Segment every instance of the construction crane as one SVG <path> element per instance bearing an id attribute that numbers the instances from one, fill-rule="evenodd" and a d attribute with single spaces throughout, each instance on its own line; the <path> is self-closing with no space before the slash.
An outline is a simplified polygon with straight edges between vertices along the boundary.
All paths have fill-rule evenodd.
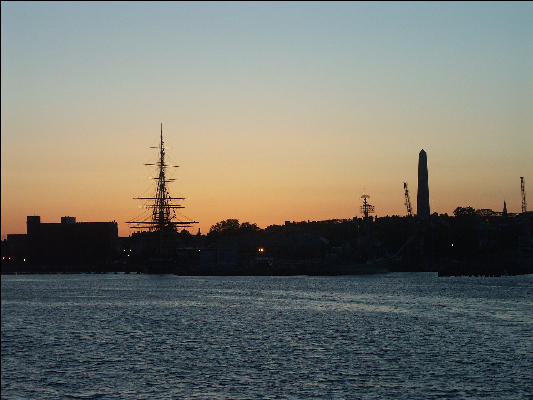
<path id="1" fill-rule="evenodd" d="M 520 177 L 521 181 L 521 189 L 522 209 L 522 213 L 526 213 L 527 209 L 526 195 L 525 190 L 525 181 L 524 177 Z"/>
<path id="2" fill-rule="evenodd" d="M 408 216 L 412 216 L 412 209 L 410 199 L 407 182 L 403 182 L 405 199 L 405 204 L 407 211 Z"/>

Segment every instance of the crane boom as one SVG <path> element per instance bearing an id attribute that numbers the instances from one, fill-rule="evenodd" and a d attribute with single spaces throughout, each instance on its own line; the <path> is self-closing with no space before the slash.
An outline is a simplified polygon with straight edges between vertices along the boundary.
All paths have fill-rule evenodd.
<path id="1" fill-rule="evenodd" d="M 521 194 L 522 206 L 521 204 L 522 213 L 526 213 L 527 211 L 526 193 L 525 190 L 525 181 L 524 177 L 520 177 L 521 181 Z"/>
<path id="2" fill-rule="evenodd" d="M 405 203 L 405 204 L 407 211 L 408 216 L 412 216 L 412 210 L 410 198 L 408 188 L 407 182 L 403 182 L 404 189 Z"/>

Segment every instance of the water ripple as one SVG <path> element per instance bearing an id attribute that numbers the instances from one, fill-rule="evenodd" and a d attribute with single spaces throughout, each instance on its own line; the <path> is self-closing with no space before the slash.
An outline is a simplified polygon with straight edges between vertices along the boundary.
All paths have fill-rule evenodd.
<path id="1" fill-rule="evenodd" d="M 533 277 L 471 278 L 438 279 L 434 274 L 392 274 L 367 277 L 221 277 L 205 278 L 108 274 L 104 275 L 42 275 L 2 277 L 2 299 L 1 378 L 2 399 L 118 399 L 141 398 L 245 399 L 382 398 L 499 398 L 524 399 L 533 397 L 531 370 L 533 363 Z"/>

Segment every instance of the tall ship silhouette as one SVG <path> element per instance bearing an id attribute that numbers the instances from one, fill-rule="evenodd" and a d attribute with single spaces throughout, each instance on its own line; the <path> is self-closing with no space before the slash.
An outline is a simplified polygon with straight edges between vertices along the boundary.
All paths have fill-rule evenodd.
<path id="1" fill-rule="evenodd" d="M 152 146 L 151 148 L 159 149 L 159 156 L 156 163 L 145 163 L 146 166 L 157 166 L 158 170 L 158 176 L 152 178 L 157 181 L 156 186 L 155 196 L 151 197 L 136 197 L 133 199 L 142 200 L 151 200 L 150 204 L 146 204 L 145 207 L 152 210 L 151 214 L 151 218 L 147 218 L 136 221 L 129 221 L 126 223 L 131 224 L 130 228 L 162 233 L 175 232 L 178 227 L 188 227 L 199 222 L 186 219 L 186 217 L 177 218 L 176 213 L 176 209 L 186 208 L 180 204 L 172 203 L 177 200 L 185 200 L 185 197 L 172 197 L 168 190 L 167 184 L 175 181 L 175 178 L 167 178 L 167 168 L 171 167 L 176 168 L 180 166 L 174 165 L 168 165 L 165 160 L 165 151 L 161 122 L 160 142 L 159 146 Z"/>
<path id="2" fill-rule="evenodd" d="M 157 161 L 153 163 L 147 163 L 143 165 L 156 167 L 157 175 L 152 178 L 156 181 L 155 195 L 145 197 L 134 197 L 134 199 L 145 201 L 144 209 L 149 211 L 139 218 L 127 222 L 131 229 L 138 230 L 131 236 L 136 245 L 135 257 L 141 261 L 150 263 L 157 262 L 171 263 L 175 262 L 179 246 L 179 236 L 178 228 L 187 228 L 199 223 L 182 215 L 177 215 L 177 210 L 185 208 L 182 204 L 176 202 L 185 200 L 185 197 L 174 197 L 170 194 L 168 185 L 176 179 L 168 177 L 168 168 L 177 168 L 177 165 L 171 165 L 167 163 L 161 122 L 160 141 L 158 146 L 150 147 L 159 150 Z"/>

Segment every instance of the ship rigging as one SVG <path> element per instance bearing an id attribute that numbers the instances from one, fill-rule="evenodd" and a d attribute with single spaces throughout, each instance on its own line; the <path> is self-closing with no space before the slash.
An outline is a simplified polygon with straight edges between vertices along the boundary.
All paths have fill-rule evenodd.
<path id="1" fill-rule="evenodd" d="M 145 163 L 146 166 L 158 166 L 158 175 L 152 179 L 157 180 L 156 191 L 154 197 L 135 197 L 136 200 L 152 201 L 144 207 L 151 210 L 151 215 L 143 219 L 134 221 L 127 221 L 131 229 L 147 230 L 149 232 L 171 233 L 177 231 L 177 228 L 185 228 L 197 223 L 199 223 L 182 216 L 179 220 L 176 215 L 176 209 L 186 208 L 182 205 L 173 203 L 177 200 L 185 200 L 185 197 L 172 197 L 169 193 L 167 184 L 176 180 L 172 178 L 167 178 L 167 168 L 171 167 L 176 168 L 179 166 L 173 165 L 168 165 L 165 160 L 165 150 L 162 131 L 162 122 L 161 124 L 160 145 L 151 147 L 159 150 L 159 156 L 156 163 Z"/>

